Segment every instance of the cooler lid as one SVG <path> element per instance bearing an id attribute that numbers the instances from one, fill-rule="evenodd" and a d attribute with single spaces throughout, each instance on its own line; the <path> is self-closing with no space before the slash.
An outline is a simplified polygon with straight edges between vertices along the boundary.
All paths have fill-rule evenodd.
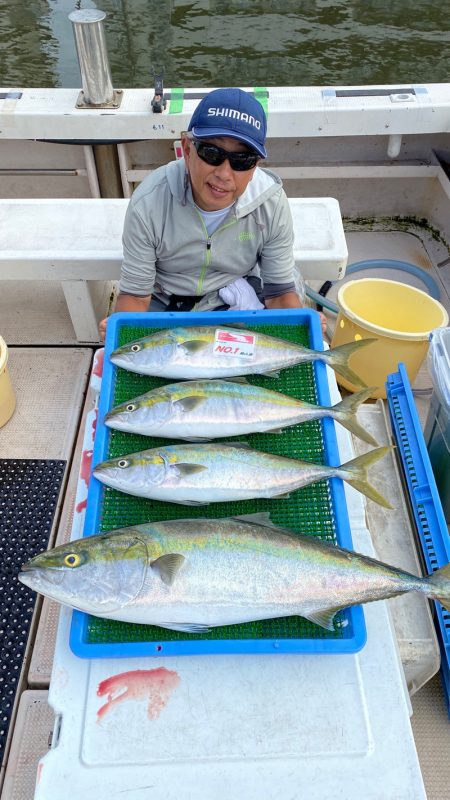
<path id="1" fill-rule="evenodd" d="M 432 378 L 433 386 L 441 402 L 450 410 L 450 327 L 438 328 L 431 332 L 430 337 L 430 343 L 428 357 L 428 366 Z"/>

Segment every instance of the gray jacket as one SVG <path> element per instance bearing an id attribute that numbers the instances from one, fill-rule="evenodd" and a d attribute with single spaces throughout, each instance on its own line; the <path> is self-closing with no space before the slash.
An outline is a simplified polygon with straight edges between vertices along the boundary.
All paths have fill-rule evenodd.
<path id="1" fill-rule="evenodd" d="M 123 237 L 123 249 L 124 255 L 120 285 L 120 292 L 140 296 L 152 295 L 166 304 L 172 294 L 201 297 L 194 310 L 208 310 L 222 304 L 218 290 L 240 277 L 260 273 L 264 286 L 263 295 L 274 296 L 294 289 L 293 225 L 290 209 L 280 178 L 269 170 L 257 168 L 251 181 L 219 228 L 209 237 L 202 217 L 193 202 L 183 159 L 171 162 L 147 176 L 133 194 L 126 213 Z"/>

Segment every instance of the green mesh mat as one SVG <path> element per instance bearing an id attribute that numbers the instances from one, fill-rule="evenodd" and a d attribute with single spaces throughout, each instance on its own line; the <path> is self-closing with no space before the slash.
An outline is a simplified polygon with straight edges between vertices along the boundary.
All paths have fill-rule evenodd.
<path id="1" fill-rule="evenodd" d="M 194 507 L 149 500 L 125 494 L 103 486 L 100 531 L 153 521 L 184 518 L 215 518 L 269 512 L 274 523 L 306 535 L 312 535 L 336 543 L 336 523 L 328 481 L 323 480 L 298 490 L 285 499 L 256 499 Z M 349 638 L 353 633 L 351 623 L 342 625 L 343 615 L 337 615 L 334 632 L 330 632 L 301 617 L 290 617 L 216 628 L 205 634 L 178 632 L 158 627 L 126 623 L 92 617 L 88 618 L 86 642 L 91 644 L 98 643 L 155 642 L 197 640 L 246 639 L 323 639 Z M 277 434 L 255 434 L 214 441 L 246 441 L 253 449 L 324 464 L 324 443 L 320 421 L 310 421 L 284 430 Z M 316 383 L 312 364 L 306 363 L 282 371 L 277 379 L 261 376 L 246 376 L 249 382 L 313 403 L 317 402 Z M 174 381 L 146 376 L 117 369 L 114 388 L 113 405 L 117 405 L 157 387 Z M 137 435 L 111 430 L 108 451 L 103 458 L 111 458 L 171 443 L 171 440 Z M 308 327 L 301 325 L 255 325 L 250 329 L 309 346 Z M 118 346 L 149 335 L 149 328 L 123 326 L 119 330 Z"/>

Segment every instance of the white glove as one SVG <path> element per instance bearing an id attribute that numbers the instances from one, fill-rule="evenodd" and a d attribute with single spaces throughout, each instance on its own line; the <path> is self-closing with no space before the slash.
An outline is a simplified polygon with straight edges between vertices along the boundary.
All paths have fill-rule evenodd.
<path id="1" fill-rule="evenodd" d="M 229 310 L 259 310 L 265 307 L 259 300 L 252 286 L 243 278 L 239 278 L 218 291 L 219 295 L 225 304 L 230 306 Z"/>

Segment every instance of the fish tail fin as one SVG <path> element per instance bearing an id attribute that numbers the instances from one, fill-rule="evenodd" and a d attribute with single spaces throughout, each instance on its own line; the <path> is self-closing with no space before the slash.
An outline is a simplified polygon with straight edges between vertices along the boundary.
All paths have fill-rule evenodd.
<path id="1" fill-rule="evenodd" d="M 349 366 L 349 360 L 353 354 L 372 342 L 377 341 L 371 338 L 369 339 L 362 339 L 332 348 L 328 351 L 324 351 L 322 355 L 323 360 L 340 375 L 352 384 L 359 386 L 366 387 L 365 383 Z"/>
<path id="2" fill-rule="evenodd" d="M 350 395 L 334 406 L 330 415 L 348 430 L 369 444 L 378 447 L 378 442 L 359 423 L 356 417 L 358 407 L 364 402 L 371 397 L 374 391 L 374 387 L 370 387 L 357 393 Z"/>
<path id="3" fill-rule="evenodd" d="M 435 599 L 439 601 L 444 608 L 448 611 L 450 611 L 450 563 L 447 563 L 445 566 L 437 570 L 427 577 L 425 580 L 429 590 L 429 594 Z"/>
<path id="4" fill-rule="evenodd" d="M 372 500 L 384 507 L 391 509 L 393 508 L 386 498 L 382 495 L 369 483 L 368 476 L 368 468 L 379 460 L 392 450 L 392 446 L 383 446 L 362 455 L 344 464 L 337 470 L 336 474 L 356 489 Z"/>

